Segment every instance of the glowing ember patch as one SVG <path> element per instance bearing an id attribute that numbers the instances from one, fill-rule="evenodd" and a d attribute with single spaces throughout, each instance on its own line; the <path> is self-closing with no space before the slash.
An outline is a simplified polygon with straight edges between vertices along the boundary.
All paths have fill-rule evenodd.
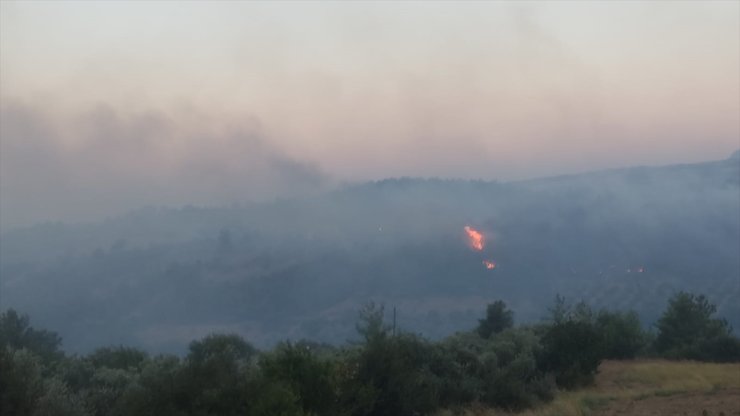
<path id="1" fill-rule="evenodd" d="M 473 249 L 478 251 L 482 251 L 485 243 L 485 239 L 482 233 L 476 230 L 469 226 L 465 226 L 464 229 L 468 237 L 469 244 Z"/>
<path id="2" fill-rule="evenodd" d="M 486 268 L 487 269 L 494 269 L 496 268 L 496 264 L 494 261 L 484 260 L 482 262 Z"/>

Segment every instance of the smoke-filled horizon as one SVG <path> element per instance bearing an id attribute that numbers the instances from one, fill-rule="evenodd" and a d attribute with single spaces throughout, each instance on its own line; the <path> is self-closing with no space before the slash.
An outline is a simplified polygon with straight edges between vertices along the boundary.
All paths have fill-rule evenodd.
<path id="1" fill-rule="evenodd" d="M 351 4 L 330 3 L 12 2 L 0 3 L 0 228 L 51 220 L 79 221 L 112 215 L 147 205 L 220 205 L 315 193 L 343 183 L 403 176 L 514 180 L 611 168 L 724 159 L 740 147 L 740 6 L 737 2 L 538 2 Z"/>

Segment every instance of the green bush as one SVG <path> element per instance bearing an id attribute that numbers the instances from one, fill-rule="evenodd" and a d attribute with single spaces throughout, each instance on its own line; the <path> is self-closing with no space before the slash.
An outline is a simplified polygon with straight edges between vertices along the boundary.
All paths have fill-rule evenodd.
<path id="1" fill-rule="evenodd" d="M 589 307 L 582 301 L 573 308 L 566 304 L 563 298 L 557 296 L 555 306 L 551 309 L 552 315 L 551 323 L 540 328 L 542 332 L 541 342 L 543 349 L 538 361 L 539 367 L 544 371 L 553 375 L 558 386 L 570 389 L 590 384 L 594 379 L 603 356 L 604 346 L 604 337 L 594 321 L 593 314 Z"/>
<path id="2" fill-rule="evenodd" d="M 289 387 L 294 394 L 303 411 L 323 415 L 335 414 L 337 410 L 337 389 L 333 365 L 330 360 L 318 358 L 313 352 L 310 345 L 300 343 L 296 344 L 287 342 L 279 345 L 272 351 L 263 355 L 260 361 L 260 366 L 265 382 L 283 385 Z"/>
<path id="3" fill-rule="evenodd" d="M 56 366 L 56 375 L 69 387 L 75 392 L 90 388 L 92 384 L 92 380 L 96 370 L 94 365 L 90 360 L 76 356 L 72 356 L 65 359 Z"/>
<path id="4" fill-rule="evenodd" d="M 189 413 L 199 415 L 245 415 L 248 398 L 246 394 L 251 371 L 257 353 L 256 349 L 237 335 L 232 334 L 224 335 L 213 334 L 190 344 L 190 350 L 184 362 L 184 367 L 180 375 L 179 389 L 176 393 L 178 403 L 186 404 L 185 408 Z"/>
<path id="5" fill-rule="evenodd" d="M 121 414 L 117 409 L 123 404 L 119 401 L 132 383 L 137 382 L 138 374 L 134 371 L 130 371 L 119 369 L 113 369 L 105 367 L 100 367 L 95 369 L 89 388 L 82 391 L 88 406 L 94 415 L 116 415 Z"/>
<path id="6" fill-rule="evenodd" d="M 740 361 L 740 341 L 731 335 L 731 329 L 724 319 L 711 318 L 716 311 L 716 306 L 708 301 L 705 296 L 679 292 L 670 299 L 668 306 L 656 325 L 658 333 L 654 343 L 655 350 L 666 358 L 677 359 L 693 359 L 707 361 Z"/>
<path id="7" fill-rule="evenodd" d="M 255 392 L 255 398 L 251 401 L 248 413 L 249 416 L 308 416 L 303 410 L 298 395 L 287 385 L 277 382 L 268 382 L 258 386 Z"/>
<path id="8" fill-rule="evenodd" d="M 3 345 L 0 349 L 0 414 L 7 415 L 31 415 L 35 408 L 36 402 L 44 393 L 44 388 L 40 358 L 26 349 L 17 350 Z"/>
<path id="9" fill-rule="evenodd" d="M 384 308 L 371 304 L 362 310 L 357 328 L 362 339 L 341 349 L 313 342 L 282 343 L 262 354 L 237 335 L 211 335 L 191 343 L 187 357 L 149 356 L 145 351 L 121 346 L 101 348 L 86 356 L 65 356 L 58 349 L 60 340 L 53 332 L 31 329 L 28 318 L 8 310 L 0 318 L 0 414 L 39 416 L 43 415 L 120 416 L 219 416 L 414 415 L 435 413 L 439 408 L 458 410 L 473 403 L 517 411 L 552 399 L 556 387 L 573 388 L 591 383 L 602 358 L 630 359 L 643 351 L 650 335 L 642 330 L 634 312 L 593 312 L 584 302 L 572 307 L 558 296 L 549 321 L 532 327 L 511 328 L 511 313 L 502 301 L 490 304 L 476 331 L 459 333 L 438 342 L 430 342 L 420 336 L 391 328 L 384 320 Z M 657 326 L 659 331 L 652 346 L 665 357 L 717 361 L 740 361 L 740 343 L 724 320 L 713 318 L 714 308 L 704 297 L 681 293 L 673 297 Z"/>
<path id="10" fill-rule="evenodd" d="M 57 378 L 51 378 L 44 381 L 44 393 L 36 400 L 33 416 L 85 416 L 90 414 L 83 399 L 72 392 L 66 384 Z"/>
<path id="11" fill-rule="evenodd" d="M 439 388 L 438 393 L 439 405 L 443 407 L 451 407 L 466 403 L 479 401 L 483 390 L 483 376 L 485 372 L 481 358 L 486 342 L 475 333 L 458 333 L 441 341 L 434 346 L 432 351 L 433 357 L 430 364 L 431 371 L 439 377 Z"/>
<path id="12" fill-rule="evenodd" d="M 482 401 L 493 406 L 509 409 L 520 410 L 552 399 L 554 387 L 552 379 L 538 367 L 537 359 L 542 353 L 542 348 L 538 338 L 533 332 L 527 329 L 510 329 L 503 332 L 492 339 L 488 348 L 488 365 L 484 366 L 488 370 L 484 377 Z"/>
<path id="13" fill-rule="evenodd" d="M 103 347 L 97 349 L 87 357 L 95 367 L 104 367 L 114 369 L 120 369 L 124 370 L 140 368 L 149 356 L 146 352 L 135 348 L 120 346 L 118 347 Z"/>
<path id="14" fill-rule="evenodd" d="M 641 327 L 639 319 L 637 315 L 634 311 L 626 312 L 611 312 L 603 310 L 598 313 L 596 320 L 596 326 L 602 337 L 603 347 L 603 358 L 610 359 L 630 359 L 634 358 L 647 347 L 647 336 Z"/>
<path id="15" fill-rule="evenodd" d="M 727 334 L 724 334 L 699 342 L 698 347 L 698 353 L 693 358 L 698 360 L 718 362 L 740 362 L 740 339 Z"/>
<path id="16" fill-rule="evenodd" d="M 184 388 L 183 381 L 183 370 L 181 360 L 174 356 L 159 356 L 143 362 L 138 376 L 134 383 L 129 384 L 120 398 L 118 408 L 120 414 L 127 415 L 147 416 L 170 415 L 186 415 L 188 409 L 185 405 L 189 403 L 182 400 L 182 396 L 188 393 Z"/>
<path id="17" fill-rule="evenodd" d="M 341 403 L 348 409 L 350 414 L 379 415 L 396 415 L 400 416 L 429 413 L 438 407 L 438 389 L 439 381 L 430 369 L 433 354 L 433 350 L 428 342 L 413 334 L 403 333 L 393 336 L 383 322 L 383 309 L 370 304 L 362 313 L 358 329 L 364 340 L 364 344 L 347 354 L 342 375 Z"/>

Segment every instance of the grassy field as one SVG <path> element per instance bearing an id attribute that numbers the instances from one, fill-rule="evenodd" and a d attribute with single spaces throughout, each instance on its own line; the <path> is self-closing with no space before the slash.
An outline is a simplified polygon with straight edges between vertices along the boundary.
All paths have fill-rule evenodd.
<path id="1" fill-rule="evenodd" d="M 543 416 L 674 415 L 723 416 L 740 415 L 740 364 L 724 364 L 702 363 L 688 361 L 674 362 L 659 360 L 647 361 L 606 361 L 602 363 L 594 386 L 581 390 L 558 393 L 554 401 L 542 407 L 516 414 L 518 416 Z M 509 413 L 482 408 L 469 410 L 463 414 L 467 416 L 489 416 L 512 415 Z"/>

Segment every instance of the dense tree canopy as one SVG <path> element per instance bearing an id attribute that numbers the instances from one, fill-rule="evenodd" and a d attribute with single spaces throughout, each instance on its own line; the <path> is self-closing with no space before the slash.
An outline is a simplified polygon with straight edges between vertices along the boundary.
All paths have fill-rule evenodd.
<path id="1" fill-rule="evenodd" d="M 690 358 L 718 361 L 740 361 L 740 341 L 731 335 L 725 321 L 711 317 L 716 309 L 705 297 L 680 292 L 673 298 L 657 326 L 660 331 L 652 348 L 634 312 L 593 311 L 585 302 L 573 306 L 558 296 L 549 320 L 533 326 L 512 327 L 512 313 L 501 300 L 490 304 L 476 329 L 433 342 L 412 333 L 395 329 L 387 322 L 382 305 L 369 304 L 361 311 L 357 326 L 361 340 L 339 348 L 308 341 L 284 342 L 268 351 L 259 351 L 237 334 L 213 334 L 192 342 L 185 357 L 165 355 L 151 356 L 145 351 L 123 346 L 99 348 L 86 356 L 65 356 L 59 349 L 61 340 L 55 333 L 31 328 L 28 317 L 9 309 L 0 316 L 0 414 L 39 416 L 59 415 L 82 416 L 237 415 L 260 416 L 356 415 L 360 416 L 429 414 L 440 408 L 459 408 L 475 403 L 512 410 L 523 409 L 551 400 L 557 387 L 572 388 L 590 384 L 603 358 L 629 358 L 655 350 L 667 357 Z"/>

